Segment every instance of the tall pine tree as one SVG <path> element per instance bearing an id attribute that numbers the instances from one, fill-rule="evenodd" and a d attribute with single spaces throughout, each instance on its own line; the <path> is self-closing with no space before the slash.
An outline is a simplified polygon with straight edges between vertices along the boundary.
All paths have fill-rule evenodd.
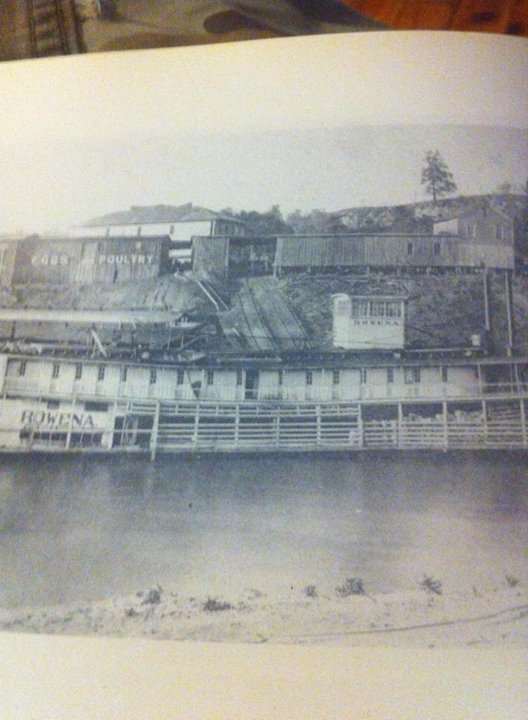
<path id="1" fill-rule="evenodd" d="M 438 150 L 429 150 L 426 154 L 424 160 L 425 166 L 422 170 L 421 184 L 425 186 L 425 191 L 432 196 L 434 204 L 440 198 L 454 193 L 457 189 L 457 186 L 452 175 Z"/>

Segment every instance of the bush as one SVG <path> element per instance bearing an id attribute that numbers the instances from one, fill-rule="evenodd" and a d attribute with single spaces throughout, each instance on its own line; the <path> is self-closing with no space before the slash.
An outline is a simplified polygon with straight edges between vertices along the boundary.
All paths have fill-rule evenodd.
<path id="1" fill-rule="evenodd" d="M 207 612 L 211 612 L 224 611 L 232 609 L 232 605 L 230 603 L 221 601 L 216 598 L 209 597 L 206 601 L 203 606 L 203 610 Z"/>
<path id="2" fill-rule="evenodd" d="M 317 590 L 315 585 L 309 585 L 304 588 L 304 592 L 307 597 L 312 598 L 317 598 L 318 596 Z"/>
<path id="3" fill-rule="evenodd" d="M 514 576 L 507 574 L 505 577 L 507 583 L 510 588 L 516 587 L 519 583 L 520 582 L 518 578 Z"/>
<path id="4" fill-rule="evenodd" d="M 442 585 L 441 581 L 437 580 L 430 576 L 425 575 L 419 584 L 425 591 L 431 594 L 442 595 Z"/>
<path id="5" fill-rule="evenodd" d="M 354 595 L 365 595 L 366 593 L 364 586 L 363 580 L 360 578 L 347 578 L 344 583 L 336 588 L 336 593 L 341 597 L 348 597 Z"/>
<path id="6" fill-rule="evenodd" d="M 159 604 L 161 601 L 161 594 L 162 590 L 159 586 L 157 588 L 153 588 L 148 591 L 145 596 L 142 602 L 143 605 L 148 604 Z"/>

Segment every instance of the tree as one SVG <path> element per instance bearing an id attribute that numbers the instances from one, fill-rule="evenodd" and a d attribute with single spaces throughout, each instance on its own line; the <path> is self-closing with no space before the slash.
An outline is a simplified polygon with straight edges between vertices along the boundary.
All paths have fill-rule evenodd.
<path id="1" fill-rule="evenodd" d="M 441 197 L 452 194 L 457 190 L 457 186 L 452 175 L 438 150 L 433 151 L 429 150 L 426 154 L 424 160 L 425 166 L 422 170 L 421 184 L 425 186 L 425 191 L 432 196 L 434 204 Z"/>
<path id="2" fill-rule="evenodd" d="M 278 205 L 273 205 L 268 211 L 261 213 L 254 211 L 242 211 L 234 216 L 246 223 L 246 233 L 252 236 L 282 234 L 287 234 L 291 232 L 291 228 L 285 221 Z"/>
<path id="3" fill-rule="evenodd" d="M 300 210 L 296 210 L 287 216 L 286 221 L 295 234 L 313 233 L 316 234 L 334 234 L 350 232 L 350 228 L 346 226 L 338 215 L 323 210 L 315 209 L 303 215 Z"/>

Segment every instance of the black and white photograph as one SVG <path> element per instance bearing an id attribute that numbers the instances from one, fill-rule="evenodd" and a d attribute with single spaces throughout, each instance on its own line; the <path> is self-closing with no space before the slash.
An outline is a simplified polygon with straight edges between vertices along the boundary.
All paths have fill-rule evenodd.
<path id="1" fill-rule="evenodd" d="M 391 88 L 375 77 L 370 90 L 344 57 L 334 86 L 319 69 L 309 82 L 279 66 L 287 53 L 283 44 L 265 79 L 257 74 L 259 51 L 247 68 L 228 73 L 234 49 L 214 57 L 218 72 L 195 80 L 204 58 L 196 48 L 153 56 L 124 54 L 109 68 L 104 56 L 68 68 L 79 80 L 73 88 L 47 64 L 36 81 L 24 65 L 0 77 L 8 99 L 1 110 L 0 306 L 0 628 L 7 632 L 150 638 L 162 640 L 419 648 L 525 648 L 528 640 L 528 476 L 528 133 L 524 103 L 502 103 L 475 80 L 472 95 L 415 105 L 420 87 Z M 320 58 L 315 49 L 305 63 L 313 69 Z"/>

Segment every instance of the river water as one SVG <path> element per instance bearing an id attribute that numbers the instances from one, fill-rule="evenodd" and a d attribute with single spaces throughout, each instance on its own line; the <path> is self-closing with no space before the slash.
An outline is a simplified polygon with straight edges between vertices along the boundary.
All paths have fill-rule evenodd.
<path id="1" fill-rule="evenodd" d="M 425 573 L 441 581 L 446 591 L 483 591 L 505 584 L 507 576 L 528 581 L 528 477 L 526 457 L 520 454 L 485 454 L 458 453 L 417 455 L 389 454 L 346 456 L 293 455 L 161 457 L 154 463 L 138 457 L 52 456 L 4 456 L 0 458 L 0 607 L 44 605 L 101 599 L 149 588 L 158 583 L 186 594 L 199 593 L 229 597 L 250 589 L 283 596 L 311 584 L 331 591 L 348 577 L 360 577 L 369 592 L 414 589 Z"/>

